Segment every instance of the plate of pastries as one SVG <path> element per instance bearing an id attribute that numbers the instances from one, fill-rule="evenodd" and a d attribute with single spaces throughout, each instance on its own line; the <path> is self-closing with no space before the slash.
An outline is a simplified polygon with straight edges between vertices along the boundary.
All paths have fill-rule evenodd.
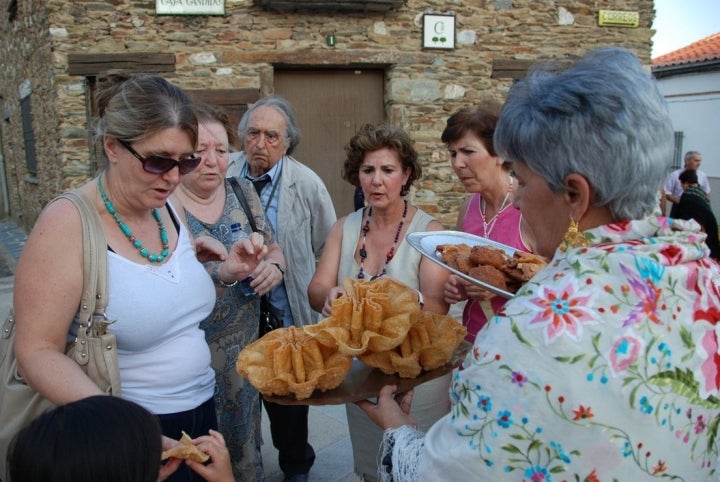
<path id="1" fill-rule="evenodd" d="M 481 237 L 467 233 L 455 231 L 432 231 L 409 233 L 406 238 L 408 243 L 429 259 L 444 267 L 467 281 L 505 298 L 512 298 L 517 290 L 537 273 L 546 266 L 547 262 L 540 256 L 518 250 L 506 245 Z"/>
<path id="2" fill-rule="evenodd" d="M 389 277 L 381 277 L 370 281 L 347 279 L 343 281 L 344 294 L 332 303 L 332 315 L 313 325 L 275 329 L 247 346 L 238 354 L 236 371 L 246 379 L 268 400 L 282 404 L 301 404 L 310 405 L 339 404 L 375 397 L 384 385 L 398 385 L 398 391 L 405 391 L 419 384 L 445 374 L 461 364 L 471 345 L 464 340 L 466 328 L 453 317 L 421 310 L 418 292 Z"/>

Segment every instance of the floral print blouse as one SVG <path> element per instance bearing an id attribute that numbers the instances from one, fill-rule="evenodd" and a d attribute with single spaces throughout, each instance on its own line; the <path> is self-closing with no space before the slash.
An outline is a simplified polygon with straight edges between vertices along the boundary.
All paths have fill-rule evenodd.
<path id="1" fill-rule="evenodd" d="M 592 246 L 556 253 L 550 264 L 518 292 L 477 336 L 473 349 L 454 379 L 451 390 L 452 412 L 423 435 L 407 427 L 387 432 L 383 449 L 392 453 L 391 474 L 395 480 L 413 480 L 634 481 L 661 479 L 691 481 L 720 480 L 718 469 L 720 413 L 720 350 L 720 267 L 710 259 L 697 223 L 656 217 L 602 226 L 585 232 Z"/>

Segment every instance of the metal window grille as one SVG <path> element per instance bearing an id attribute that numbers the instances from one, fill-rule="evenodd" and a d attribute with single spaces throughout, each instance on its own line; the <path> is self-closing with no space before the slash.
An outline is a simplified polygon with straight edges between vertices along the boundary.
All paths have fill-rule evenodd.
<path id="1" fill-rule="evenodd" d="M 684 133 L 681 131 L 675 131 L 674 134 L 674 146 L 672 170 L 679 169 L 683 164 L 682 154 L 683 150 L 683 143 Z"/>
<path id="2" fill-rule="evenodd" d="M 20 100 L 24 145 L 25 149 L 26 165 L 27 171 L 33 175 L 37 174 L 37 162 L 35 144 L 35 138 L 32 123 L 33 119 L 30 94 Z"/>

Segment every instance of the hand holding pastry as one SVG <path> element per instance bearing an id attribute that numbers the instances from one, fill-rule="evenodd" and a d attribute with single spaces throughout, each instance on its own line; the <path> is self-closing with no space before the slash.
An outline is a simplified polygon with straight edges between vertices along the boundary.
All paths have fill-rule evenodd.
<path id="1" fill-rule="evenodd" d="M 230 456 L 223 435 L 216 431 L 210 430 L 209 435 L 197 437 L 194 441 L 200 451 L 209 454 L 210 458 L 210 462 L 206 465 L 192 460 L 186 462 L 190 468 L 207 481 L 212 482 L 233 482 L 234 480 L 230 460 Z"/>
<path id="2" fill-rule="evenodd" d="M 179 458 L 168 458 L 164 464 L 161 464 L 157 480 L 158 482 L 162 482 L 172 475 L 179 467 L 183 460 Z M 181 443 L 164 435 L 162 437 L 162 448 L 164 451 L 173 448 Z"/>
<path id="3" fill-rule="evenodd" d="M 165 460 L 169 458 L 176 458 L 186 460 L 191 460 L 202 463 L 207 461 L 209 457 L 205 452 L 200 451 L 188 434 L 183 431 L 179 443 L 168 449 L 163 451 L 161 455 L 161 460 Z"/>

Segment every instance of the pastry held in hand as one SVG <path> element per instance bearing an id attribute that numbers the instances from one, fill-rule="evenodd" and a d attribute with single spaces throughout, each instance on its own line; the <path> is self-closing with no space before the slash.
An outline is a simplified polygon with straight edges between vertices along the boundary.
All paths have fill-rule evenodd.
<path id="1" fill-rule="evenodd" d="M 248 380 L 261 394 L 284 396 L 292 394 L 299 400 L 310 397 L 314 390 L 326 391 L 338 387 L 351 367 L 352 358 L 338 352 L 337 347 L 326 347 L 301 329 L 292 327 L 275 329 L 244 348 L 237 357 L 236 368 L 237 372 Z"/>
<path id="2" fill-rule="evenodd" d="M 200 450 L 192 443 L 192 439 L 183 430 L 180 440 L 180 444 L 170 449 L 163 451 L 161 455 L 161 460 L 165 460 L 169 458 L 177 458 L 185 460 L 191 460 L 196 462 L 203 463 L 209 460 L 209 456 Z"/>
<path id="3" fill-rule="evenodd" d="M 358 357 L 360 361 L 371 367 L 377 368 L 387 375 L 397 374 L 404 378 L 413 378 L 418 376 L 423 370 L 427 371 L 436 369 L 448 363 L 456 349 L 464 339 L 467 329 L 452 317 L 425 311 L 417 311 L 410 315 L 412 325 L 407 335 L 400 345 L 392 349 L 380 352 L 369 352 Z"/>
<path id="4" fill-rule="evenodd" d="M 410 313 L 419 311 L 418 295 L 416 291 L 389 277 L 382 277 L 371 281 L 346 279 L 342 282 L 346 293 L 332 303 L 332 315 L 319 323 L 305 327 L 306 332 L 317 338 L 319 342 L 328 347 L 336 346 L 340 352 L 349 356 L 358 356 L 368 352 L 386 351 L 400 344 L 405 337 L 411 325 Z"/>

